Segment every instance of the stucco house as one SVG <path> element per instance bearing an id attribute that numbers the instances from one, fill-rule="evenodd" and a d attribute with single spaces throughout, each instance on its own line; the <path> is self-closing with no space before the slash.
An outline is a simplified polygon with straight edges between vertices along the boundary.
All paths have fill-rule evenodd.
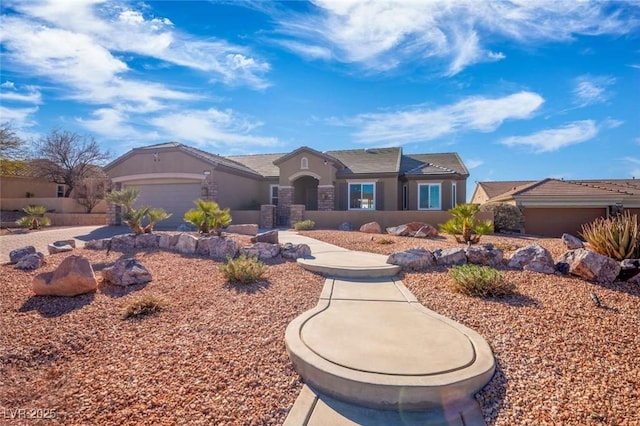
<path id="1" fill-rule="evenodd" d="M 301 147 L 289 153 L 229 156 L 221 156 L 176 142 L 171 142 L 132 149 L 106 166 L 104 170 L 111 179 L 114 189 L 133 187 L 140 189 L 138 203 L 160 207 L 174 214 L 164 225 L 169 226 L 181 223 L 184 212 L 193 207 L 193 201 L 198 198 L 210 199 L 234 210 L 257 210 L 274 205 L 273 219 L 274 225 L 289 225 L 300 216 L 300 209 L 308 211 L 361 211 L 365 212 L 422 211 L 446 211 L 457 203 L 465 203 L 468 172 L 457 153 L 425 154 L 403 154 L 401 147 L 320 152 L 308 147 Z"/>
<path id="2" fill-rule="evenodd" d="M 538 181 L 516 181 L 478 182 L 470 202 L 481 204 L 489 202 L 499 202 L 517 205 L 523 211 L 525 222 L 525 233 L 553 237 L 561 236 L 565 232 L 577 235 L 583 224 L 591 222 L 599 217 L 604 217 L 624 210 L 640 216 L 640 179 L 576 180 L 565 180 L 548 178 Z"/>

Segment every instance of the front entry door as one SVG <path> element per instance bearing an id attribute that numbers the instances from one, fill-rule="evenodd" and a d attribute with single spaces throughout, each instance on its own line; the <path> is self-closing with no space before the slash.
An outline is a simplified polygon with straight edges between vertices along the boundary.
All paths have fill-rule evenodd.
<path id="1" fill-rule="evenodd" d="M 306 193 L 306 200 L 305 204 L 306 210 L 310 210 L 314 211 L 318 209 L 318 192 L 317 188 L 307 188 Z"/>

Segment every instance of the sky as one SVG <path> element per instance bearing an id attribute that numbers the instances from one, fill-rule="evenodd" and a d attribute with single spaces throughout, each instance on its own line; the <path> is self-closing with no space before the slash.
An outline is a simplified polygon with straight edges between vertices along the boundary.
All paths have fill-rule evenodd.
<path id="1" fill-rule="evenodd" d="M 221 155 L 289 152 L 303 145 L 320 151 L 401 146 L 404 153 L 457 152 L 469 170 L 468 196 L 478 181 L 501 180 L 640 178 L 640 0 L 616 1 L 511 0 L 427 0 L 220 1 L 2 0 L 0 40 L 0 122 L 8 122 L 27 141 L 38 139 L 55 128 L 93 136 L 115 158 L 136 147 L 175 141 Z"/>

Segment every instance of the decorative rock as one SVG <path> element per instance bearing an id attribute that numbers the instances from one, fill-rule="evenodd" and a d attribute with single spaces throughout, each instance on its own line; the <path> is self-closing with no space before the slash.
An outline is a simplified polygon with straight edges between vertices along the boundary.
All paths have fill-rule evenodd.
<path id="1" fill-rule="evenodd" d="M 382 229 L 380 225 L 376 222 L 370 222 L 362 225 L 359 230 L 364 233 L 380 234 L 382 233 Z"/>
<path id="2" fill-rule="evenodd" d="M 353 226 L 351 222 L 347 221 L 342 223 L 338 226 L 338 230 L 345 231 L 351 231 L 353 230 Z"/>
<path id="3" fill-rule="evenodd" d="M 461 248 L 453 248 L 445 250 L 438 249 L 433 252 L 435 259 L 437 265 L 443 266 L 462 265 L 467 263 L 467 257 L 465 254 L 465 250 Z"/>
<path id="4" fill-rule="evenodd" d="M 280 254 L 280 247 L 278 244 L 274 244 L 262 242 L 257 242 L 250 246 L 244 247 L 239 250 L 248 257 L 255 257 L 261 260 L 272 259 Z"/>
<path id="5" fill-rule="evenodd" d="M 398 236 L 404 236 L 411 237 L 424 238 L 438 235 L 437 229 L 430 225 L 426 223 L 422 222 L 412 222 L 398 226 L 386 228 L 387 233 Z"/>
<path id="6" fill-rule="evenodd" d="M 405 251 L 392 253 L 387 259 L 386 263 L 401 266 L 403 270 L 412 270 L 416 271 L 424 269 L 435 264 L 435 260 L 433 254 L 428 250 L 419 248 L 416 248 Z"/>
<path id="7" fill-rule="evenodd" d="M 408 229 L 407 225 L 398 225 L 400 226 L 390 227 L 386 228 L 386 232 L 389 234 L 397 236 L 406 236 L 407 234 L 407 229 Z"/>
<path id="8" fill-rule="evenodd" d="M 623 281 L 627 281 L 634 277 L 637 277 L 640 272 L 640 259 L 625 259 L 620 262 L 621 270 L 618 276 L 618 280 Z"/>
<path id="9" fill-rule="evenodd" d="M 503 257 L 503 251 L 495 248 L 490 244 L 487 244 L 479 246 L 469 246 L 466 250 L 466 256 L 469 263 L 488 266 L 496 266 L 502 263 Z M 553 261 L 551 258 L 551 262 L 553 265 Z"/>
<path id="10" fill-rule="evenodd" d="M 187 254 L 191 254 L 195 253 L 198 241 L 198 238 L 192 235 L 183 233 L 179 235 L 178 239 L 175 245 L 175 250 L 181 253 Z"/>
<path id="11" fill-rule="evenodd" d="M 638 285 L 640 285 L 640 274 L 639 274 L 627 280 L 627 283 Z"/>
<path id="12" fill-rule="evenodd" d="M 227 239 L 221 237 L 213 236 L 214 237 L 204 238 L 198 241 L 198 251 L 202 250 L 204 253 L 205 249 L 204 246 L 206 246 L 206 255 L 216 259 L 224 259 L 228 257 L 235 257 L 239 250 L 237 243 L 233 240 Z"/>
<path id="13" fill-rule="evenodd" d="M 135 238 L 135 247 L 143 249 L 153 248 L 157 248 L 159 245 L 159 236 L 155 234 L 149 233 L 138 235 Z"/>
<path id="14" fill-rule="evenodd" d="M 135 236 L 127 234 L 123 234 L 121 235 L 116 235 L 111 238 L 111 250 L 118 251 L 132 250 L 135 246 Z"/>
<path id="15" fill-rule="evenodd" d="M 426 238 L 438 236 L 438 230 L 434 227 L 428 224 L 425 224 L 427 225 L 421 227 L 418 231 L 415 232 L 414 237 L 417 238 Z"/>
<path id="16" fill-rule="evenodd" d="M 161 234 L 158 241 L 158 244 L 160 248 L 173 250 L 175 247 L 179 239 L 180 234 L 176 234 L 172 235 L 168 234 Z"/>
<path id="17" fill-rule="evenodd" d="M 71 255 L 64 259 L 56 269 L 55 271 L 38 274 L 34 279 L 32 283 L 33 292 L 37 295 L 68 296 L 74 296 L 95 291 L 97 288 L 97 281 L 93 270 L 89 261 L 86 257 L 79 255 Z"/>
<path id="18" fill-rule="evenodd" d="M 563 233 L 561 237 L 561 239 L 563 243 L 567 249 L 572 250 L 582 248 L 584 248 L 584 245 L 582 241 L 576 237 L 572 235 L 567 233 Z"/>
<path id="19" fill-rule="evenodd" d="M 152 281 L 152 276 L 143 264 L 135 258 L 122 258 L 117 260 L 113 266 L 106 268 L 102 270 L 102 276 L 105 281 L 120 286 L 124 286 L 142 284 Z"/>
<path id="20" fill-rule="evenodd" d="M 307 257 L 311 255 L 311 250 L 309 246 L 305 244 L 298 244 L 286 243 L 282 248 L 281 253 L 283 258 L 296 260 L 295 259 Z"/>
<path id="21" fill-rule="evenodd" d="M 278 244 L 279 240 L 279 235 L 278 230 L 271 230 L 256 235 L 256 236 L 251 238 L 251 243 L 261 243 Z"/>
<path id="22" fill-rule="evenodd" d="M 553 259 L 549 251 L 540 245 L 536 244 L 521 248 L 515 251 L 508 262 L 508 266 L 512 268 L 519 268 L 536 272 L 550 274 L 555 274 L 555 267 Z"/>
<path id="23" fill-rule="evenodd" d="M 19 260 L 15 266 L 16 269 L 26 270 L 33 270 L 37 269 L 41 267 L 44 261 L 44 254 L 39 252 L 25 255 Z"/>
<path id="24" fill-rule="evenodd" d="M 620 263 L 613 259 L 590 251 L 585 249 L 576 249 L 563 254 L 558 260 L 558 264 L 568 264 L 570 274 L 586 279 L 602 283 L 612 283 L 618 275 L 621 269 Z"/>
<path id="25" fill-rule="evenodd" d="M 226 227 L 225 231 L 229 233 L 234 233 L 244 235 L 249 235 L 253 236 L 257 235 L 259 229 L 257 224 L 233 224 Z"/>
<path id="26" fill-rule="evenodd" d="M 17 263 L 21 258 L 27 255 L 36 253 L 36 251 L 34 246 L 29 246 L 11 251 L 9 256 L 10 258 L 10 263 L 13 264 Z"/>
<path id="27" fill-rule="evenodd" d="M 84 247 L 85 249 L 100 250 L 104 249 L 106 247 L 106 243 L 111 240 L 109 239 L 100 239 L 96 240 L 91 240 L 85 243 Z"/>
<path id="28" fill-rule="evenodd" d="M 58 253 L 72 251 L 75 247 L 75 239 L 66 240 L 56 241 L 47 245 L 49 255 Z"/>

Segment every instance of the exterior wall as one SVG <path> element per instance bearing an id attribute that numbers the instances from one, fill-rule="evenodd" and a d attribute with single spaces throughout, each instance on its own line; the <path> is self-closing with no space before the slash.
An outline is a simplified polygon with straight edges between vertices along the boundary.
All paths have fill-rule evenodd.
<path id="1" fill-rule="evenodd" d="M 261 205 L 259 221 L 258 223 L 260 228 L 264 228 L 271 229 L 276 226 L 276 206 L 271 204 L 264 204 L 266 205 Z"/>
<path id="2" fill-rule="evenodd" d="M 466 181 L 463 179 L 459 180 L 449 179 L 429 179 L 425 177 L 425 178 L 412 179 L 407 182 L 408 186 L 408 206 L 409 210 L 418 210 L 418 185 L 430 183 L 441 185 L 441 210 L 446 211 L 452 207 L 452 184 L 457 183 L 457 203 L 466 203 Z"/>
<path id="3" fill-rule="evenodd" d="M 234 175 L 218 170 L 214 170 L 212 176 L 217 185 L 217 199 L 214 200 L 223 208 L 229 207 L 232 210 L 246 210 L 253 209 L 258 210 L 261 203 L 268 195 L 268 189 L 262 192 L 262 182 L 258 180 L 243 176 Z"/>
<path id="4" fill-rule="evenodd" d="M 525 219 L 525 232 L 528 234 L 539 235 L 549 237 L 559 237 L 564 233 L 569 233 L 578 237 L 582 225 L 591 222 L 599 217 L 606 217 L 608 209 L 600 207 L 588 208 L 537 208 L 527 207 L 523 209 Z"/>
<path id="5" fill-rule="evenodd" d="M 369 222 L 376 221 L 384 228 L 415 221 L 424 222 L 428 223 L 436 227 L 440 224 L 444 223 L 452 217 L 447 211 L 306 211 L 304 219 L 309 219 L 315 221 L 317 229 L 337 229 L 339 225 L 345 222 L 350 222 L 354 229 L 358 229 L 362 225 Z M 491 212 L 482 212 L 477 215 L 478 220 L 493 220 L 493 216 Z"/>
<path id="6" fill-rule="evenodd" d="M 376 211 L 397 211 L 400 207 L 398 205 L 399 190 L 397 177 L 386 177 L 382 178 L 378 177 L 355 176 L 347 178 L 341 178 L 336 181 L 335 190 L 335 195 L 336 199 L 335 204 L 338 210 L 348 210 L 349 204 L 349 182 L 375 182 Z"/>
<path id="7" fill-rule="evenodd" d="M 80 214 L 76 213 L 46 213 L 44 216 L 50 218 L 52 226 L 98 226 L 107 225 L 107 215 L 103 213 Z"/>
<path id="8" fill-rule="evenodd" d="M 625 213 L 626 212 L 628 212 L 632 215 L 637 215 L 638 220 L 640 223 L 640 208 L 624 208 Z"/>
<path id="9" fill-rule="evenodd" d="M 302 151 L 283 162 L 278 165 L 280 172 L 279 184 L 282 186 L 289 186 L 293 185 L 293 181 L 299 176 L 308 175 L 312 176 L 315 175 L 319 177 L 319 185 L 329 185 L 334 183 L 336 170 L 332 164 L 325 164 L 324 159 L 308 151 Z M 301 162 L 303 157 L 307 158 L 308 164 L 308 169 L 301 169 Z"/>
<path id="10" fill-rule="evenodd" d="M 204 161 L 174 149 L 165 149 L 159 149 L 157 158 L 153 155 L 156 151 L 150 150 L 136 153 L 112 165 L 108 170 L 108 174 L 112 179 L 124 176 L 141 175 L 159 173 L 187 173 L 200 174 L 204 180 L 204 170 L 212 170 L 212 165 Z"/>
<path id="11" fill-rule="evenodd" d="M 21 177 L 1 176 L 0 179 L 0 199 L 19 198 L 26 198 L 26 193 L 29 192 L 36 198 L 50 198 L 57 197 L 57 190 L 58 184 L 43 180 Z"/>
<path id="12" fill-rule="evenodd" d="M 260 210 L 232 210 L 231 212 L 232 220 L 232 224 L 260 224 Z"/>
<path id="13" fill-rule="evenodd" d="M 489 199 L 489 198 L 484 189 L 477 184 L 473 195 L 470 202 L 473 203 L 478 204 L 482 204 L 486 203 Z"/>
<path id="14" fill-rule="evenodd" d="M 85 208 L 78 204 L 75 199 L 71 198 L 4 198 L 0 200 L 2 206 L 2 210 L 20 210 L 30 205 L 38 205 L 43 206 L 49 211 L 54 211 L 57 213 L 85 213 Z M 103 200 L 94 208 L 92 213 L 105 213 L 107 208 L 107 203 Z"/>

